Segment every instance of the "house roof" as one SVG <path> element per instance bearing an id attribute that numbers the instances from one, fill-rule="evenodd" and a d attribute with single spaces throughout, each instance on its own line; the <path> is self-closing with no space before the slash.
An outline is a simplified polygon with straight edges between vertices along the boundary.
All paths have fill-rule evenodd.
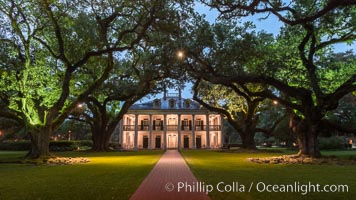
<path id="1" fill-rule="evenodd" d="M 159 99 L 155 99 L 155 100 L 144 103 L 139 104 L 135 104 L 130 107 L 129 110 L 178 110 L 197 111 L 195 110 L 204 111 L 208 111 L 208 110 L 195 101 L 191 99 L 188 99 L 176 97 L 171 97 L 167 96 L 169 97 Z"/>

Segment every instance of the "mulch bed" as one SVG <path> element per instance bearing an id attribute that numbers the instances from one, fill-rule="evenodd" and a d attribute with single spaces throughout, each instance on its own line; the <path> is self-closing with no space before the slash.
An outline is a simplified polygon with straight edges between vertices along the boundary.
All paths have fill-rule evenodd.
<path id="1" fill-rule="evenodd" d="M 248 158 L 248 161 L 260 164 L 308 164 L 319 165 L 323 164 L 332 165 L 356 165 L 356 159 L 343 159 L 332 157 L 313 158 L 308 156 L 290 155 L 282 155 L 284 156 L 280 156 L 261 158 Z"/>
<path id="2" fill-rule="evenodd" d="M 51 165 L 71 165 L 83 163 L 87 163 L 91 161 L 87 158 L 81 157 L 74 157 L 76 158 L 68 157 L 52 157 L 54 158 L 49 158 L 46 162 L 46 164 Z"/>

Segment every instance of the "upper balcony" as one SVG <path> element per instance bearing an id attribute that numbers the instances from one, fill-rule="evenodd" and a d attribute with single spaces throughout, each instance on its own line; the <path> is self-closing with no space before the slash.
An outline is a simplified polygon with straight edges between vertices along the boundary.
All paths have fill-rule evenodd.
<path id="1" fill-rule="evenodd" d="M 221 131 L 221 125 L 209 125 L 209 131 Z M 195 131 L 206 131 L 207 129 L 207 125 L 196 125 L 195 127 Z M 124 131 L 135 131 L 135 126 L 133 125 L 124 125 L 123 128 Z M 138 131 L 149 131 L 149 125 L 138 125 Z M 167 125 L 167 131 L 178 131 L 178 125 Z M 182 125 L 180 130 L 185 131 L 191 131 L 193 130 L 192 128 L 194 127 L 187 125 Z M 157 126 L 153 126 L 152 129 L 154 131 L 162 131 L 164 130 L 164 126 L 162 125 L 155 125 Z"/>

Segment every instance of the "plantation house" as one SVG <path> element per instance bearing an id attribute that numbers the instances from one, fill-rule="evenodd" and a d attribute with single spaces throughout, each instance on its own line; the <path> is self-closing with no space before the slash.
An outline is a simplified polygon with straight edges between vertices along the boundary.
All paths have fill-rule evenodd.
<path id="1" fill-rule="evenodd" d="M 177 93 L 164 93 L 163 98 L 140 104 L 134 104 L 124 116 L 121 122 L 120 129 L 120 139 L 122 148 L 127 149 L 179 149 L 183 148 L 198 149 L 203 148 L 207 149 L 212 148 L 220 148 L 222 145 L 221 118 L 219 114 L 211 112 L 201 106 L 196 102 L 190 99 L 185 99 L 181 97 L 181 92 Z"/>

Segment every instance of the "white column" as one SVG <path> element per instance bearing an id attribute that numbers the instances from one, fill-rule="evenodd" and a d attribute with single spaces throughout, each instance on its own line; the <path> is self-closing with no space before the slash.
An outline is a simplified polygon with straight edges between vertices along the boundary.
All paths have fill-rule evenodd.
<path id="1" fill-rule="evenodd" d="M 178 150 L 181 150 L 181 114 L 178 114 Z"/>
<path id="2" fill-rule="evenodd" d="M 195 131 L 195 114 L 192 114 L 192 148 L 195 149 L 196 147 Z"/>
<path id="3" fill-rule="evenodd" d="M 209 124 L 209 114 L 206 114 L 206 148 L 209 149 L 210 149 L 210 139 Z"/>
<path id="4" fill-rule="evenodd" d="M 149 147 L 147 148 L 152 149 L 152 129 L 153 123 L 152 118 L 152 114 L 150 114 L 149 117 Z"/>
<path id="5" fill-rule="evenodd" d="M 134 131 L 135 129 L 134 134 L 134 149 L 137 150 L 138 148 L 138 114 L 135 114 L 135 124 Z"/>
<path id="6" fill-rule="evenodd" d="M 167 114 L 164 114 L 163 131 L 164 129 L 163 142 L 163 149 L 166 150 L 167 144 L 166 145 L 167 139 Z"/>
<path id="7" fill-rule="evenodd" d="M 124 136 L 123 125 L 123 121 L 125 117 L 125 116 L 120 120 L 119 125 L 119 135 L 120 133 L 119 137 L 119 141 L 120 139 L 119 143 L 121 146 L 122 149 L 124 145 L 124 144 L 123 140 L 124 142 L 123 134 Z"/>

